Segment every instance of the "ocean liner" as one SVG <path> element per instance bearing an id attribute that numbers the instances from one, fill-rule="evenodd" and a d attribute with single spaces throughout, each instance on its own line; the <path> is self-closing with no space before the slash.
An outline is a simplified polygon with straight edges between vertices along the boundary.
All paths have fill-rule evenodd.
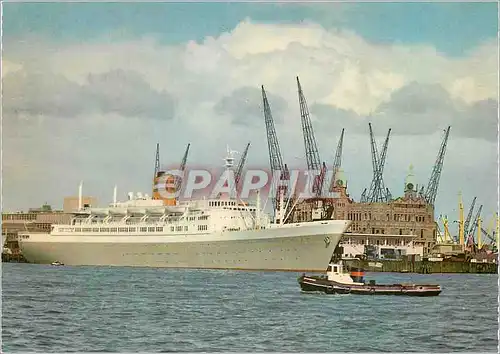
<path id="1" fill-rule="evenodd" d="M 116 202 L 116 186 L 114 201 L 108 208 L 80 207 L 69 224 L 52 225 L 52 230 L 48 233 L 25 232 L 19 239 L 20 249 L 28 262 L 48 264 L 58 262 L 68 265 L 86 265 L 226 269 L 324 272 L 341 237 L 350 224 L 349 220 L 323 220 L 307 222 L 284 223 L 284 202 L 280 200 L 273 223 L 270 217 L 261 210 L 259 193 L 255 205 L 230 198 L 201 199 L 180 202 L 175 205 L 165 205 L 162 201 L 138 194 L 129 193 L 127 202 Z M 82 194 L 80 185 L 80 200 Z"/>

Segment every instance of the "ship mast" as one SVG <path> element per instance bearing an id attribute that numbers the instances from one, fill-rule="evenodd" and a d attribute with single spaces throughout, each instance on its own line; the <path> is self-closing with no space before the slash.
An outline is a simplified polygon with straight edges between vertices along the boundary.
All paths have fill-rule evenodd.
<path id="1" fill-rule="evenodd" d="M 277 207 L 277 211 L 275 214 L 275 221 L 274 219 L 275 224 L 279 224 L 282 225 L 285 218 L 284 202 L 283 197 L 284 199 L 284 190 L 282 189 L 280 189 L 279 194 L 279 198 Z"/>
<path id="2" fill-rule="evenodd" d="M 117 185 L 114 186 L 113 197 L 113 207 L 116 207 L 117 203 Z"/>
<path id="3" fill-rule="evenodd" d="M 81 181 L 79 186 L 78 195 L 78 211 L 81 211 L 82 207 L 83 198 L 82 195 L 83 185 L 83 181 Z"/>
<path id="4" fill-rule="evenodd" d="M 257 190 L 256 193 L 256 216 L 255 221 L 256 225 L 256 229 L 260 229 L 260 216 L 261 212 L 260 207 L 261 200 L 260 199 L 260 190 Z"/>
<path id="5" fill-rule="evenodd" d="M 225 158 L 224 158 L 226 170 L 231 170 L 234 166 L 234 161 L 235 159 L 233 155 L 236 153 L 238 153 L 239 152 L 235 150 L 231 150 L 229 146 L 227 146 L 227 154 Z"/>
<path id="6" fill-rule="evenodd" d="M 239 152 L 238 151 L 229 149 L 231 148 L 227 144 L 227 154 L 223 161 L 225 161 L 224 166 L 226 169 L 225 174 L 226 172 L 226 178 L 227 182 L 230 188 L 231 191 L 236 186 L 229 185 L 231 182 L 229 176 L 233 175 L 233 177 L 232 181 L 234 181 L 234 161 L 235 159 L 234 154 Z M 218 193 L 218 198 L 222 197 L 222 193 Z M 231 198 L 231 195 L 229 195 L 229 198 Z"/>

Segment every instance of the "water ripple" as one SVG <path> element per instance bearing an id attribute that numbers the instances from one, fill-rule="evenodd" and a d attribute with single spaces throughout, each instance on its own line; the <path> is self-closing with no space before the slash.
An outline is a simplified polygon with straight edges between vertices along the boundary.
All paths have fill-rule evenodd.
<path id="1" fill-rule="evenodd" d="M 225 351 L 238 352 L 328 352 L 337 351 L 360 352 L 448 352 L 452 351 L 497 352 L 497 277 L 488 275 L 454 275 L 368 274 L 379 282 L 438 282 L 444 287 L 443 295 L 434 298 L 374 297 L 349 295 L 333 296 L 300 293 L 296 274 L 222 271 L 200 271 L 134 268 L 53 267 L 22 264 L 3 264 L 3 351 L 75 352 L 80 351 L 115 352 Z"/>

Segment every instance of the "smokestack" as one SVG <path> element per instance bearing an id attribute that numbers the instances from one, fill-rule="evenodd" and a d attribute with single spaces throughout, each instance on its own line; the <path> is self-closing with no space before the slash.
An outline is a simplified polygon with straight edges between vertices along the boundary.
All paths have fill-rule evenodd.
<path id="1" fill-rule="evenodd" d="M 113 206 L 116 206 L 117 202 L 117 185 L 114 186 L 113 201 Z"/>
<path id="2" fill-rule="evenodd" d="M 83 181 L 81 181 L 79 186 L 78 203 L 78 210 L 80 211 L 82 208 L 82 195 L 83 185 Z"/>

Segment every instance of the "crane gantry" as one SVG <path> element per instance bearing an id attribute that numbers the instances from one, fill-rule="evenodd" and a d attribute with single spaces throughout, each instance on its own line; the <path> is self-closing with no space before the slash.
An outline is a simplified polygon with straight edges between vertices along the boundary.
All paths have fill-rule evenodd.
<path id="1" fill-rule="evenodd" d="M 163 180 L 165 172 L 161 170 L 160 166 L 160 162 L 159 143 L 156 144 L 155 163 L 153 183 L 153 188 L 152 199 L 162 199 L 168 205 L 173 205 L 179 200 L 179 192 L 175 198 L 164 198 L 161 194 L 159 190 L 160 184 L 165 184 L 166 190 L 170 193 L 175 193 L 181 190 L 182 182 L 182 177 L 178 176 L 166 176 L 166 180 Z M 184 172 L 186 166 L 188 154 L 189 154 L 190 144 L 188 144 L 180 164 L 179 169 L 182 172 Z M 174 188 L 166 186 L 173 184 Z"/>
<path id="2" fill-rule="evenodd" d="M 468 212 L 468 214 L 464 224 L 464 234 L 467 235 L 469 234 L 469 229 L 472 216 L 476 201 L 477 197 L 474 197 Z"/>
<path id="3" fill-rule="evenodd" d="M 185 170 L 186 165 L 190 147 L 190 143 L 189 143 L 186 148 L 185 152 L 181 161 L 180 168 L 178 169 L 182 172 L 186 171 Z M 180 191 L 182 184 L 183 180 L 181 177 L 177 176 L 176 175 L 175 182 L 175 189 L 176 191 Z"/>
<path id="4" fill-rule="evenodd" d="M 478 227 L 482 227 L 480 225 L 481 212 L 482 212 L 483 205 L 480 205 L 477 211 L 472 223 L 469 228 L 466 229 L 466 234 L 474 240 L 474 234 L 475 234 Z M 467 225 L 468 227 L 470 226 L 468 225 Z M 474 200 L 475 202 L 475 197 Z M 478 241 L 480 240 L 475 240 Z"/>
<path id="5" fill-rule="evenodd" d="M 298 75 L 296 80 L 305 153 L 305 157 L 308 171 L 318 174 L 312 180 L 312 196 L 306 198 L 308 203 L 313 202 L 313 220 L 317 217 L 319 208 L 323 208 L 322 218 L 330 216 L 329 210 L 337 205 L 334 198 L 329 192 L 333 192 L 334 188 L 338 182 L 337 174 L 341 166 L 345 129 L 342 129 L 335 153 L 332 167 L 333 179 L 326 181 L 327 164 L 321 159 L 306 98 Z M 269 102 L 263 86 L 262 85 L 263 109 L 265 120 L 269 153 L 269 157 L 273 179 L 276 184 L 276 172 L 280 176 L 278 182 L 280 186 L 276 190 L 276 194 L 272 196 L 274 211 L 277 211 L 277 200 L 281 192 L 285 191 L 288 199 L 287 203 L 299 200 L 298 196 L 288 191 L 290 187 L 290 172 L 283 161 Z M 385 184 L 383 176 L 392 129 L 388 129 L 385 139 L 381 148 L 376 144 L 371 122 L 369 128 L 373 175 L 369 188 L 364 189 L 360 202 L 384 204 L 392 201 L 392 194 Z M 433 207 L 435 203 L 447 145 L 451 127 L 449 125 L 444 131 L 444 137 L 442 141 L 427 185 L 417 186 L 417 193 L 412 192 L 410 196 L 414 201 L 416 196 L 420 203 L 424 203 Z M 464 231 L 468 233 L 472 222 L 470 215 L 466 224 L 462 222 L 461 227 L 462 241 L 463 243 Z M 311 210 L 311 206 L 307 207 L 301 211 Z M 329 193 L 328 198 L 324 192 Z"/>
<path id="6" fill-rule="evenodd" d="M 369 189 L 365 188 L 361 196 L 361 202 L 378 203 L 382 203 L 390 201 L 392 197 L 389 189 L 385 187 L 383 179 L 383 171 L 385 164 L 387 153 L 388 145 L 390 137 L 391 129 L 389 129 L 380 154 L 379 156 L 377 145 L 375 140 L 371 123 L 369 123 L 370 142 L 371 148 L 372 159 L 373 177 Z"/>
<path id="7" fill-rule="evenodd" d="M 344 134 L 345 129 L 343 128 L 340 136 L 338 144 L 336 150 L 333 165 L 333 176 L 330 186 L 330 192 L 335 185 L 337 180 L 337 175 L 341 167 L 342 157 L 343 144 Z"/>
<path id="8" fill-rule="evenodd" d="M 425 191 L 423 195 L 428 204 L 434 206 L 436 197 L 443 165 L 444 159 L 445 154 L 451 126 L 448 126 L 444 131 L 444 136 L 434 165 L 429 182 Z"/>
<path id="9" fill-rule="evenodd" d="M 234 186 L 237 191 L 239 184 L 241 180 L 241 178 L 244 166 L 246 162 L 247 157 L 249 148 L 250 146 L 250 142 L 248 142 L 240 159 L 237 166 L 234 177 L 235 184 Z"/>
<path id="10" fill-rule="evenodd" d="M 271 197 L 274 212 L 276 213 L 277 206 L 277 202 L 279 199 L 280 194 L 287 195 L 288 189 L 288 184 L 290 177 L 288 168 L 286 164 L 284 164 L 274 122 L 269 102 L 263 85 L 261 87 L 262 91 L 263 107 L 267 136 L 270 166 L 272 175 L 278 174 L 280 181 L 279 185 L 275 186 L 276 194 Z"/>
<path id="11" fill-rule="evenodd" d="M 301 122 L 303 133 L 307 166 L 309 171 L 319 171 L 319 175 L 315 177 L 312 190 L 313 194 L 318 197 L 322 194 L 323 190 L 324 179 L 326 174 L 326 164 L 321 162 L 320 156 L 318 150 L 313 128 L 306 99 L 305 97 L 298 77 L 296 77 L 298 89 L 298 93 L 300 110 Z"/>

